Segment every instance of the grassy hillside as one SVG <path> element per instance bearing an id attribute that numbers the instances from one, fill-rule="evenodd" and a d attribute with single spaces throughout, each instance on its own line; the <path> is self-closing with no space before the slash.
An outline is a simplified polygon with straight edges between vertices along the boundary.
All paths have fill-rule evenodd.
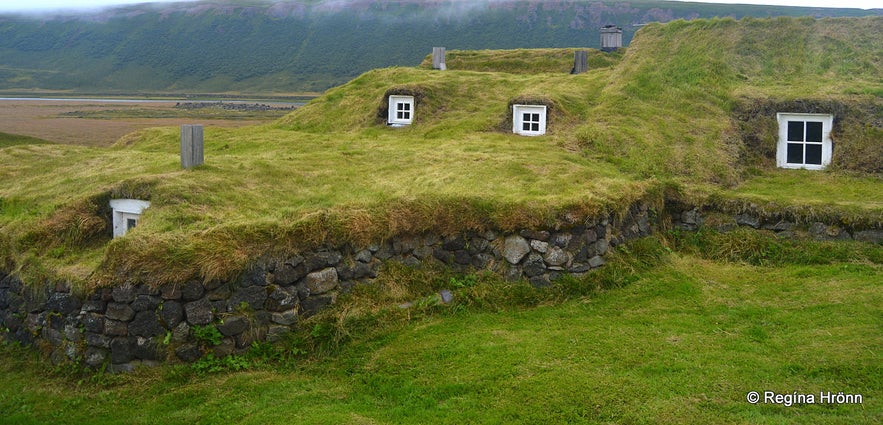
<path id="1" fill-rule="evenodd" d="M 445 46 L 453 50 L 570 47 L 599 47 L 599 27 L 610 23 L 622 26 L 626 45 L 639 24 L 721 16 L 741 17 L 794 16 L 854 16 L 879 15 L 881 11 L 838 9 L 706 4 L 649 0 L 617 1 L 471 2 L 368 1 L 346 2 L 322 1 L 211 1 L 129 6 L 81 15 L 24 17 L 0 15 L 0 90 L 22 92 L 37 89 L 94 93 L 172 92 L 177 93 L 269 93 L 317 92 L 347 81 L 372 68 L 416 65 L 432 46 Z"/>
<path id="2" fill-rule="evenodd" d="M 753 155 L 735 129 L 733 113 L 739 103 L 751 99 L 801 100 L 804 104 L 790 105 L 799 109 L 823 100 L 853 104 L 868 104 L 872 112 L 859 117 L 861 122 L 845 122 L 840 132 L 858 131 L 868 125 L 880 129 L 879 115 L 883 107 L 883 42 L 872 34 L 883 32 L 883 19 L 844 20 L 799 19 L 747 20 L 719 19 L 690 23 L 684 21 L 646 27 L 628 50 L 621 66 L 617 67 L 601 95 L 605 101 L 592 111 L 592 120 L 577 130 L 581 145 L 630 170 L 644 175 L 677 174 L 731 185 L 740 179 L 740 157 Z M 763 147 L 768 152 L 775 152 L 775 139 L 768 134 Z M 840 137 L 838 148 L 848 150 L 853 140 Z M 879 133 L 871 144 L 880 145 Z"/>
<path id="3" fill-rule="evenodd" d="M 641 197 L 661 206 L 662 198 L 677 193 L 698 203 L 721 198 L 795 208 L 798 218 L 810 220 L 816 213 L 808 199 L 850 216 L 851 223 L 883 224 L 879 171 L 856 169 L 861 177 L 828 173 L 802 173 L 798 191 L 792 181 L 797 172 L 776 172 L 750 151 L 734 113 L 747 96 L 848 106 L 837 110 L 846 117 L 835 131 L 840 151 L 848 151 L 851 143 L 877 150 L 882 144 L 878 109 L 881 104 L 883 42 L 866 34 L 880 33 L 883 18 L 845 20 L 780 19 L 739 21 L 720 19 L 647 26 L 624 54 L 610 54 L 602 65 L 581 76 L 560 72 L 524 73 L 535 57 L 572 58 L 572 49 L 536 51 L 520 63 L 513 52 L 454 53 L 476 69 L 482 55 L 488 59 L 481 70 L 434 71 L 423 68 L 392 68 L 373 70 L 327 93 L 272 125 L 232 130 L 209 128 L 206 134 L 206 166 L 188 172 L 179 169 L 177 128 L 150 129 L 128 136 L 111 149 L 45 145 L 0 149 L 0 253 L 6 266 L 34 281 L 54 274 L 88 286 L 111 283 L 122 276 L 137 276 L 151 283 L 231 277 L 257 256 L 312 247 L 328 241 L 365 243 L 408 232 L 440 232 L 570 225 L 604 210 L 617 212 Z M 138 228 L 124 238 L 109 241 L 106 204 L 111 197 L 140 197 L 153 202 Z M 531 138 L 511 135 L 510 102 L 542 102 L 550 107 L 549 134 Z M 413 93 L 418 99 L 415 125 L 399 129 L 387 127 L 383 118 L 386 93 Z M 780 54 L 769 39 L 787 34 L 794 49 Z M 774 142 L 761 133 L 760 144 Z M 871 117 L 851 113 L 853 106 Z M 864 135 L 853 140 L 840 134 Z M 820 56 L 830 65 L 815 64 Z M 750 192 L 763 186 L 762 196 Z"/>

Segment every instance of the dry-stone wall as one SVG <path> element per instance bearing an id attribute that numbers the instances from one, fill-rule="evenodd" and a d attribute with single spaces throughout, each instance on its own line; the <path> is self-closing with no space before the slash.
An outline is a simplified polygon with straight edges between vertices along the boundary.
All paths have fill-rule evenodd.
<path id="1" fill-rule="evenodd" d="M 113 371 L 129 371 L 139 364 L 149 364 L 171 360 L 194 361 L 210 350 L 219 356 L 240 352 L 249 348 L 253 341 L 277 341 L 294 330 L 300 321 L 334 302 L 337 295 L 358 283 L 370 283 L 385 262 L 396 262 L 415 267 L 431 262 L 440 262 L 456 270 L 494 270 L 509 279 L 526 279 L 536 286 L 545 286 L 565 274 L 581 274 L 605 264 L 604 256 L 615 246 L 628 240 L 650 234 L 652 218 L 648 205 L 634 205 L 621 221 L 610 216 L 566 229 L 528 230 L 512 233 L 490 231 L 442 237 L 434 234 L 408 235 L 365 247 L 347 245 L 291 255 L 285 258 L 256 260 L 251 267 L 233 281 L 187 282 L 155 288 L 136 284 L 101 289 L 89 294 L 76 294 L 65 283 L 41 288 L 26 287 L 13 275 L 0 274 L 0 323 L 8 339 L 39 347 L 57 362 L 70 360 L 98 368 L 107 365 Z M 221 340 L 219 345 L 200 344 L 200 336 L 211 327 L 217 329 Z"/>
<path id="2" fill-rule="evenodd" d="M 53 362 L 76 361 L 97 368 L 107 366 L 114 371 L 128 371 L 138 365 L 169 361 L 194 361 L 210 351 L 219 356 L 245 351 L 255 341 L 278 341 L 297 328 L 299 322 L 334 302 L 339 294 L 360 283 L 370 284 L 385 262 L 396 262 L 417 268 L 429 262 L 440 262 L 458 271 L 492 270 L 509 279 L 525 279 L 537 286 L 546 286 L 565 274 L 582 274 L 605 264 L 605 256 L 618 244 L 649 234 L 663 221 L 678 229 L 695 230 L 703 226 L 726 232 L 740 226 L 773 231 L 782 236 L 807 236 L 829 240 L 852 239 L 883 244 L 883 229 L 852 229 L 842 225 L 818 223 L 800 224 L 782 217 L 748 213 L 729 215 L 690 206 L 666 205 L 664 217 L 655 217 L 646 204 L 635 204 L 621 220 L 610 216 L 566 229 L 524 230 L 510 234 L 491 231 L 442 237 L 434 234 L 400 236 L 376 245 L 361 247 L 346 245 L 290 255 L 286 258 L 257 260 L 234 281 L 187 282 L 155 288 L 137 284 L 101 289 L 89 294 L 76 294 L 64 283 L 37 288 L 23 285 L 17 277 L 0 272 L 0 334 L 8 339 L 36 347 L 49 354 Z M 200 345 L 200 333 L 217 330 L 218 345 Z"/>
<path id="3" fill-rule="evenodd" d="M 826 223 L 815 221 L 808 223 L 799 222 L 793 218 L 780 214 L 769 215 L 757 213 L 747 212 L 736 214 L 724 214 L 714 211 L 692 206 L 669 207 L 673 227 L 681 230 L 694 231 L 704 227 L 721 232 L 727 232 L 741 227 L 770 231 L 783 238 L 797 238 L 804 237 L 819 240 L 853 240 L 879 244 L 883 244 L 883 229 L 863 227 L 849 226 L 842 223 Z"/>

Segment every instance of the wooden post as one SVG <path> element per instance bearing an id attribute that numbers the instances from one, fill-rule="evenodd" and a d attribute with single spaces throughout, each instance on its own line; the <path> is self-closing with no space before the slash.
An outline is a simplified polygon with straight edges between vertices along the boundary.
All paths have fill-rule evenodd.
<path id="1" fill-rule="evenodd" d="M 181 160 L 182 168 L 187 169 L 204 164 L 204 134 L 202 125 L 182 125 L 180 142 L 181 148 Z"/>
<path id="2" fill-rule="evenodd" d="M 445 58 L 445 47 L 433 47 L 432 54 L 433 69 L 444 70 L 446 69 Z"/>
<path id="3" fill-rule="evenodd" d="M 578 74 L 587 72 L 587 58 L 588 52 L 584 50 L 578 50 L 574 52 L 574 65 L 571 74 Z"/>

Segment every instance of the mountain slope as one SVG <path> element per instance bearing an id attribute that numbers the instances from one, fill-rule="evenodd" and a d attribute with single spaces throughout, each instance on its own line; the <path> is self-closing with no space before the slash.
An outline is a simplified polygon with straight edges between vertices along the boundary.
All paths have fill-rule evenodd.
<path id="1" fill-rule="evenodd" d="M 852 16 L 883 13 L 876 11 L 682 3 L 647 0 L 629 1 L 467 2 L 367 1 L 321 1 L 245 2 L 219 1 L 122 7 L 95 14 L 42 17 L 0 16 L 0 91 L 69 90 L 98 93 L 167 92 L 285 93 L 323 90 L 346 81 L 370 69 L 397 65 L 414 66 L 436 45 L 452 49 L 499 49 L 553 47 L 598 47 L 600 26 L 611 23 L 624 27 L 623 41 L 627 44 L 640 23 L 720 16 L 777 16 L 781 15 Z"/>

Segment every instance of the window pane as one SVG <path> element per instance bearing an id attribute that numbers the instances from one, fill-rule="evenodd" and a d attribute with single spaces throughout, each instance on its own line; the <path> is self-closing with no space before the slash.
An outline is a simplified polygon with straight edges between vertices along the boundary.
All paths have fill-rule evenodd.
<path id="1" fill-rule="evenodd" d="M 806 142 L 813 142 L 822 143 L 822 122 L 806 122 Z"/>
<path id="2" fill-rule="evenodd" d="M 407 120 L 408 119 L 410 119 L 410 112 L 404 112 L 403 114 L 403 118 Z"/>
<path id="3" fill-rule="evenodd" d="M 397 114 L 397 119 L 403 119 L 403 113 L 402 111 L 398 111 Z"/>
<path id="4" fill-rule="evenodd" d="M 411 110 L 410 109 L 410 106 L 412 106 L 408 103 L 404 103 L 403 105 L 403 109 L 407 111 Z"/>
<path id="5" fill-rule="evenodd" d="M 528 113 L 524 113 L 523 116 L 522 120 L 524 121 L 528 121 L 532 120 L 530 118 L 531 114 Z"/>
<path id="6" fill-rule="evenodd" d="M 522 129 L 525 131 L 530 131 L 530 126 L 531 126 L 529 122 L 524 122 L 522 126 Z"/>
<path id="7" fill-rule="evenodd" d="M 532 114 L 532 121 L 537 122 L 539 122 L 539 114 Z"/>
<path id="8" fill-rule="evenodd" d="M 795 143 L 787 143 L 787 158 L 785 162 L 795 164 L 803 164 L 803 144 Z"/>
<path id="9" fill-rule="evenodd" d="M 539 131 L 539 124 L 537 123 L 533 123 L 532 126 L 532 131 L 537 132 Z"/>
<path id="10" fill-rule="evenodd" d="M 806 154 L 806 164 L 821 165 L 822 163 L 822 145 L 814 144 L 805 144 Z"/>
<path id="11" fill-rule="evenodd" d="M 788 121 L 787 134 L 787 141 L 804 141 L 804 121 Z"/>
<path id="12" fill-rule="evenodd" d="M 137 220 L 135 219 L 131 219 L 131 218 L 126 220 L 126 226 L 127 230 L 130 230 L 136 226 L 137 222 Z"/>

